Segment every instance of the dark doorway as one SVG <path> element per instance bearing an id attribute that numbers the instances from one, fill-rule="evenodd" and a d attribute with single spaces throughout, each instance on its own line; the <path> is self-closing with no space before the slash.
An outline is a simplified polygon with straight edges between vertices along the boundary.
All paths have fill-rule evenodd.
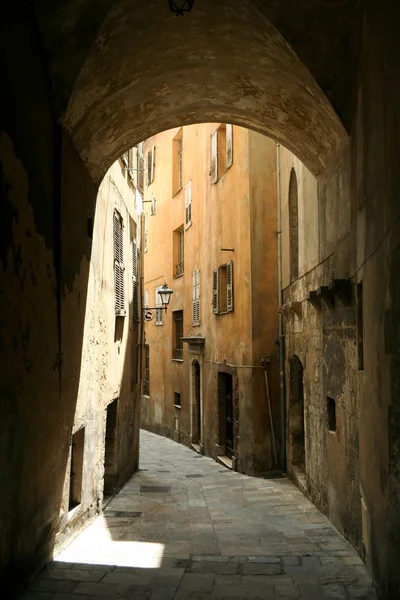
<path id="1" fill-rule="evenodd" d="M 85 432 L 84 428 L 82 428 L 72 436 L 71 453 L 70 480 L 69 505 L 69 511 L 81 504 L 82 496 L 83 471 L 84 459 L 84 446 Z"/>
<path id="2" fill-rule="evenodd" d="M 116 450 L 117 432 L 117 417 L 118 399 L 116 399 L 107 406 L 106 419 L 105 449 L 104 462 L 104 496 L 111 495 L 115 491 L 117 470 L 117 454 Z"/>
<path id="3" fill-rule="evenodd" d="M 193 432 L 195 439 L 196 443 L 200 444 L 202 440 L 201 431 L 201 399 L 200 376 L 200 366 L 198 361 L 194 361 L 193 365 L 194 373 L 193 371 L 194 379 L 194 404 L 193 411 L 194 409 L 193 420 Z"/>
<path id="4" fill-rule="evenodd" d="M 290 394 L 289 423 L 292 464 L 297 466 L 305 471 L 305 439 L 304 416 L 303 372 L 302 364 L 298 356 L 294 355 L 290 361 Z"/>
<path id="5" fill-rule="evenodd" d="M 232 459 L 234 448 L 233 413 L 233 396 L 232 375 L 220 372 L 218 375 L 218 394 L 219 416 L 219 429 L 220 445 L 225 445 L 225 455 Z"/>

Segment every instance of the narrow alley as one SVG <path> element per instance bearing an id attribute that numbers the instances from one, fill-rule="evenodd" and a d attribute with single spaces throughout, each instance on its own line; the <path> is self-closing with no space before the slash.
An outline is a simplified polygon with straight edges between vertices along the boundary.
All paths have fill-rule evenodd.
<path id="1" fill-rule="evenodd" d="M 65 549 L 54 560 L 34 581 L 22 600 L 142 600 L 213 600 L 235 598 L 322 600 L 326 598 L 346 598 L 371 599 L 376 598 L 369 574 L 356 552 L 311 502 L 287 479 L 263 480 L 232 472 L 214 461 L 170 440 L 141 430 L 141 467 L 99 517 Z"/>

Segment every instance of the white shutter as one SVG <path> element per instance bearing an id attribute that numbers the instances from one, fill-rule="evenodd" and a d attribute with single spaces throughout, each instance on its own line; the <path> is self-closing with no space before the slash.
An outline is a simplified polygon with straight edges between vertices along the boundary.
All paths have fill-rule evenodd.
<path id="1" fill-rule="evenodd" d="M 232 312 L 233 310 L 233 262 L 229 261 L 226 266 L 227 266 L 227 312 Z"/>
<path id="2" fill-rule="evenodd" d="M 129 167 L 129 151 L 127 152 L 125 152 L 121 157 L 122 160 L 125 166 L 125 167 Z"/>
<path id="3" fill-rule="evenodd" d="M 219 312 L 219 270 L 218 268 L 213 270 L 213 310 L 214 314 L 218 314 Z"/>
<path id="4" fill-rule="evenodd" d="M 210 146 L 210 171 L 211 183 L 213 184 L 217 182 L 218 176 L 218 133 L 216 129 L 211 135 Z"/>
<path id="5" fill-rule="evenodd" d="M 152 192 L 151 209 L 151 215 L 154 216 L 156 215 L 156 200 L 154 195 Z"/>
<path id="6" fill-rule="evenodd" d="M 146 289 L 144 292 L 144 308 L 148 308 L 148 292 Z"/>
<path id="7" fill-rule="evenodd" d="M 159 294 L 159 290 L 160 290 L 162 286 L 158 286 L 155 290 L 155 299 L 156 315 L 155 324 L 158 325 L 163 325 L 163 312 L 161 299 Z"/>
<path id="8" fill-rule="evenodd" d="M 193 271 L 192 278 L 192 324 L 195 326 L 200 325 L 200 270 Z"/>
<path id="9" fill-rule="evenodd" d="M 114 211 L 113 225 L 114 233 L 114 271 L 115 293 L 115 316 L 125 316 L 124 279 L 123 250 L 123 233 L 122 218 L 118 211 Z"/>
<path id="10" fill-rule="evenodd" d="M 187 229 L 192 223 L 192 181 L 190 180 L 186 186 L 185 191 L 185 229 Z"/>
<path id="11" fill-rule="evenodd" d="M 231 124 L 226 124 L 226 168 L 228 168 L 232 165 L 233 161 L 233 128 Z"/>

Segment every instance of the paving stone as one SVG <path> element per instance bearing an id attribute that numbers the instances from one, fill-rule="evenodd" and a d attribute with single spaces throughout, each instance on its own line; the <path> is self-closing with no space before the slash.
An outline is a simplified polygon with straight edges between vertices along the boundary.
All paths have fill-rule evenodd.
<path id="1" fill-rule="evenodd" d="M 179 589 L 181 591 L 203 591 L 207 592 L 212 590 L 214 583 L 215 575 L 206 573 L 199 574 L 195 573 L 186 573 L 183 577 L 180 584 Z"/>
<path id="2" fill-rule="evenodd" d="M 251 563 L 243 565 L 243 575 L 278 575 L 283 572 L 280 564 Z"/>

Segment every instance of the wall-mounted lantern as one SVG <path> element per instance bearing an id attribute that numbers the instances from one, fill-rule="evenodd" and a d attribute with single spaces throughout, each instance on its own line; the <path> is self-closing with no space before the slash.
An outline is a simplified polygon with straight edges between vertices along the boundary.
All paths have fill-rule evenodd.
<path id="1" fill-rule="evenodd" d="M 144 321 L 150 321 L 155 317 L 152 311 L 163 310 L 167 311 L 173 291 L 165 282 L 162 287 L 159 289 L 158 293 L 160 297 L 162 306 L 154 307 L 147 307 L 143 308 L 143 317 Z"/>
<path id="2" fill-rule="evenodd" d="M 186 0 L 182 1 L 169 0 L 169 6 L 171 11 L 177 16 L 183 16 L 185 12 L 190 12 L 193 6 L 194 2 L 194 0 Z"/>

